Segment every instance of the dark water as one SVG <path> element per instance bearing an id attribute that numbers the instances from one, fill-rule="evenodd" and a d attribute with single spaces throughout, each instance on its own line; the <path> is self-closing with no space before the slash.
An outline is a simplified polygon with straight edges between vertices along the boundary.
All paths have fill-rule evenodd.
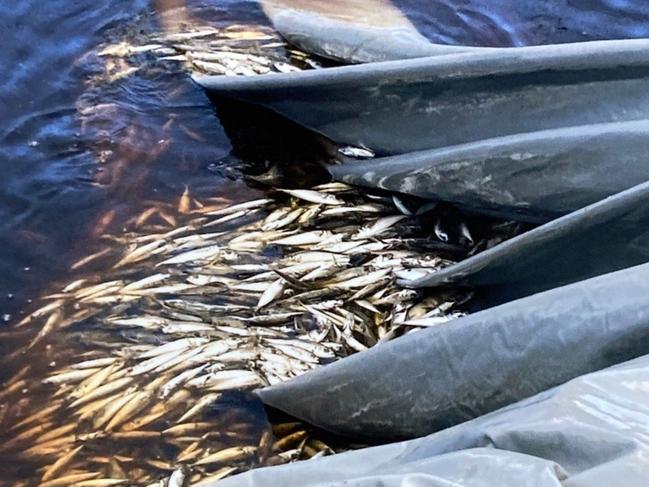
<path id="1" fill-rule="evenodd" d="M 614 39 L 649 37 L 649 4 L 644 0 L 430 0 L 392 0 L 419 30 L 432 41 L 436 43 L 483 46 L 518 46 Z"/>
<path id="2" fill-rule="evenodd" d="M 246 197 L 246 187 L 210 173 L 210 165 L 228 156 L 232 148 L 204 94 L 182 73 L 164 70 L 136 74 L 109 84 L 104 79 L 105 62 L 96 55 L 98 45 L 161 29 L 161 18 L 173 19 L 177 14 L 170 2 L 148 2 L 141 0 L 26 0 L 18 2 L 0 1 L 0 30 L 4 39 L 0 62 L 3 67 L 0 83 L 0 321 L 12 321 L 27 304 L 27 300 L 54 279 L 63 278 L 73 258 L 89 253 L 96 244 L 94 237 L 137 213 L 145 201 L 177 198 L 188 184 L 195 195 L 217 193 L 237 199 Z M 244 1 L 192 2 L 190 12 L 203 22 L 224 23 L 265 21 L 255 4 Z"/>
<path id="3" fill-rule="evenodd" d="M 230 143 L 204 94 L 179 71 L 162 70 L 133 75 L 108 85 L 102 77 L 105 62 L 96 55 L 98 45 L 159 30 L 177 17 L 184 0 L 21 0 L 0 0 L 0 27 L 4 40 L 0 55 L 3 71 L 0 80 L 0 324 L 12 320 L 28 305 L 27 300 L 50 281 L 64 277 L 71 261 L 77 256 L 90 253 L 95 243 L 94 237 L 110 227 L 116 227 L 138 211 L 144 200 L 176 198 L 188 184 L 197 195 L 215 192 L 243 199 L 247 186 L 216 175 L 208 169 L 220 161 L 236 162 Z M 564 0 L 549 2 L 502 0 L 394 0 L 419 29 L 433 41 L 485 45 L 515 45 L 611 38 L 649 36 L 649 12 L 644 1 L 614 0 Z M 194 0 L 183 13 L 203 23 L 266 22 L 257 3 L 243 0 Z"/>

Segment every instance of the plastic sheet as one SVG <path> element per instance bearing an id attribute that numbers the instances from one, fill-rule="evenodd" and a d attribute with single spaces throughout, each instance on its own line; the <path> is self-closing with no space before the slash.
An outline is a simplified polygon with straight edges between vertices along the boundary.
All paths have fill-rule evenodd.
<path id="1" fill-rule="evenodd" d="M 262 0 L 262 5 L 278 31 L 290 42 L 312 53 L 349 63 L 402 59 L 450 53 L 484 47 L 505 47 L 649 37 L 649 12 L 643 0 L 554 0 L 550 3 L 533 0 L 403 0 L 356 0 L 352 2 L 343 0 Z"/>
<path id="2" fill-rule="evenodd" d="M 311 0 L 268 0 L 266 11 L 285 38 L 311 52 L 346 62 L 370 64 L 252 78 L 207 77 L 196 80 L 210 92 L 264 106 L 340 144 L 369 148 L 380 157 L 362 162 L 349 160 L 329 170 L 338 180 L 451 202 L 475 211 L 543 223 L 541 227 L 408 285 L 415 286 L 468 285 L 490 294 L 494 302 L 526 297 L 392 341 L 290 381 L 257 392 L 265 403 L 334 433 L 381 441 L 430 436 L 323 459 L 245 473 L 218 485 L 276 486 L 409 485 L 454 486 L 570 486 L 647 485 L 649 421 L 647 402 L 649 356 L 583 377 L 578 377 L 645 354 L 649 343 L 649 264 L 627 268 L 649 260 L 647 159 L 649 120 L 649 39 L 629 40 L 649 35 L 649 12 L 641 2 L 608 0 L 543 2 L 495 0 L 486 11 L 483 2 L 432 1 L 428 8 L 439 16 L 450 15 L 456 22 L 438 22 L 422 35 L 415 15 L 408 19 L 379 12 L 363 24 L 337 6 L 316 8 Z M 508 27 L 525 20 L 530 35 Z M 498 32 L 474 28 L 481 23 L 500 27 Z M 497 48 L 544 43 L 548 46 Z M 625 39 L 617 41 L 583 42 L 597 39 Z"/>
<path id="3" fill-rule="evenodd" d="M 286 382 L 258 391 L 265 403 L 327 430 L 340 434 L 376 439 L 402 439 L 424 435 L 482 415 L 576 377 L 645 354 L 649 345 L 649 263 L 549 291 L 482 311 L 423 331 L 407 335 Z"/>
<path id="4" fill-rule="evenodd" d="M 423 438 L 303 462 L 251 471 L 217 483 L 219 487 L 320 487 L 367 486 L 402 487 L 406 486 L 465 487 L 608 487 L 612 486 L 643 487 L 647 485 L 649 440 L 649 355 L 635 360 L 584 376 L 493 413 Z M 489 387 L 489 374 L 484 374 L 484 386 Z"/>
<path id="5" fill-rule="evenodd" d="M 520 134 L 430 151 L 353 162 L 331 167 L 330 171 L 335 178 L 352 184 L 377 188 L 456 203 L 461 206 L 503 217 L 536 222 L 548 221 L 617 193 L 649 179 L 647 156 L 649 152 L 649 120 L 642 120 L 563 128 Z"/>
<path id="6" fill-rule="evenodd" d="M 602 274 L 622 269 L 649 261 L 649 183 L 643 183 L 637 186 L 534 229 L 465 260 L 433 273 L 418 280 L 401 283 L 410 287 L 467 286 L 475 289 L 483 303 L 499 303 Z"/>
<path id="7" fill-rule="evenodd" d="M 491 50 L 324 69 L 293 74 L 251 77 L 207 76 L 196 80 L 209 91 L 263 105 L 341 144 L 368 147 L 379 155 L 404 154 L 421 150 L 448 147 L 502 137 L 554 129 L 649 119 L 649 40 L 626 40 Z"/>

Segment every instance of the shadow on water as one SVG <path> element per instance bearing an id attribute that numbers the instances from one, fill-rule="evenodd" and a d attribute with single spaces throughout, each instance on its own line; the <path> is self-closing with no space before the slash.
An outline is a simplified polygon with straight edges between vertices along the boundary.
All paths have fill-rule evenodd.
<path id="1" fill-rule="evenodd" d="M 263 187 L 268 185 L 292 187 L 307 187 L 330 181 L 329 173 L 324 169 L 324 164 L 331 163 L 336 156 L 337 146 L 330 141 L 265 108 L 221 97 L 212 96 L 211 100 L 215 105 L 217 115 L 232 145 L 232 151 L 230 156 L 211 169 L 221 177 L 229 175 L 234 178 L 244 177 L 251 186 Z"/>

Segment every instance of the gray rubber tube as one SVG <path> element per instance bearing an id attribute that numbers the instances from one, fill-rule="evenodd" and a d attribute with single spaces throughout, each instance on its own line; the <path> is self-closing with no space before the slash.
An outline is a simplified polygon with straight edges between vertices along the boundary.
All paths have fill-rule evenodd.
<path id="1" fill-rule="evenodd" d="M 578 209 L 649 179 L 649 120 L 570 127 L 484 140 L 463 145 L 390 157 L 352 162 L 328 168 L 334 178 L 352 184 L 384 189 L 418 196 L 423 198 L 444 200 L 505 217 L 540 222 L 547 221 Z"/>
<path id="2" fill-rule="evenodd" d="M 649 261 L 649 183 L 644 183 L 543 225 L 476 255 L 415 281 L 404 281 L 400 284 L 415 288 L 453 285 L 470 286 L 480 293 L 484 301 L 494 303 L 503 302 L 595 276 L 643 263 Z M 615 177 L 615 169 L 611 169 L 610 179 Z"/>
<path id="3" fill-rule="evenodd" d="M 649 40 L 604 41 L 561 45 L 499 49 L 309 71 L 293 74 L 280 74 L 251 77 L 210 76 L 197 78 L 197 82 L 211 92 L 263 105 L 339 143 L 370 148 L 380 155 L 402 154 L 414 151 L 460 145 L 487 139 L 569 127 L 649 119 Z"/>
<path id="4" fill-rule="evenodd" d="M 642 487 L 647 486 L 647 461 L 649 451 L 649 355 L 575 379 L 567 383 L 490 414 L 423 438 L 350 452 L 308 461 L 250 471 L 219 482 L 200 483 L 200 487 L 216 485 L 220 487 L 323 487 L 373 486 L 395 487 L 414 486 L 447 487 L 609 487 L 613 486 Z M 482 382 L 488 388 L 490 377 L 485 375 Z"/>
<path id="5" fill-rule="evenodd" d="M 473 314 L 433 328 L 407 335 L 286 382 L 258 391 L 263 402 L 322 428 L 339 434 L 374 439 L 391 440 L 417 437 L 452 426 L 490 412 L 577 377 L 643 355 L 649 346 L 649 263 L 552 290 Z"/>

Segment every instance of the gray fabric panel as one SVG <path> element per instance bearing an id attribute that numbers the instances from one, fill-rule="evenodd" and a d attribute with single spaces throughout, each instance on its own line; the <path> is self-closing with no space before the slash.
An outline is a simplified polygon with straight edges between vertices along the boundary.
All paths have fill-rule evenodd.
<path id="1" fill-rule="evenodd" d="M 626 40 L 492 50 L 325 69 L 294 74 L 280 74 L 252 77 L 201 77 L 196 80 L 209 91 L 266 106 L 287 117 L 340 143 L 370 148 L 380 155 L 403 154 L 420 150 L 449 147 L 494 138 L 562 128 L 649 119 L 649 40 Z"/>
<path id="2" fill-rule="evenodd" d="M 649 261 L 649 183 L 644 183 L 541 226 L 458 263 L 415 281 L 402 281 L 403 285 L 416 288 L 445 286 L 450 284 L 471 286 L 482 294 L 485 302 L 502 302 L 635 265 Z"/>
<path id="3" fill-rule="evenodd" d="M 423 198 L 443 200 L 506 217 L 541 222 L 551 220 L 638 184 L 649 179 L 649 120 L 636 121 L 563 128 L 484 140 L 470 144 L 383 158 L 349 162 L 329 169 L 334 178 L 353 184 L 389 190 L 418 196 Z"/>
<path id="4" fill-rule="evenodd" d="M 423 438 L 282 466 L 250 471 L 218 483 L 218 487 L 317 487 L 368 486 L 403 487 L 408 485 L 444 487 L 521 486 L 556 487 L 607 487 L 614 486 L 639 487 L 647 485 L 649 444 L 649 355 L 635 360 L 584 376 L 493 413 Z"/>
<path id="5" fill-rule="evenodd" d="M 492 411 L 581 375 L 642 355 L 649 348 L 649 263 L 549 291 L 473 314 L 436 327 L 408 335 L 280 384 L 262 390 L 258 393 L 265 403 L 335 433 L 381 439 L 400 439 L 419 436 L 448 427 Z"/>

